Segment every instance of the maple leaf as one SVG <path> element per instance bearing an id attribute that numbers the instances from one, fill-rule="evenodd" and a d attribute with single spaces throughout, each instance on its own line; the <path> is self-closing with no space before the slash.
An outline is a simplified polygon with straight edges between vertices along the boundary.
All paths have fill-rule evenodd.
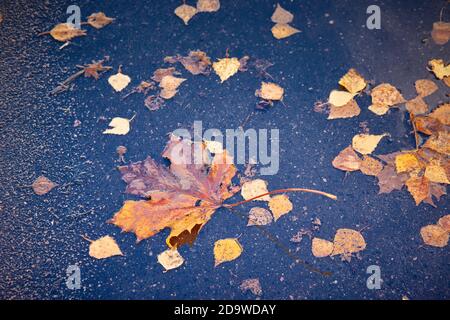
<path id="1" fill-rule="evenodd" d="M 175 248 L 187 243 L 192 244 L 200 230 L 218 208 L 222 206 L 223 201 L 231 197 L 237 192 L 237 188 L 232 186 L 231 181 L 237 171 L 231 158 L 225 150 L 221 153 L 214 156 L 211 161 L 204 143 L 195 143 L 172 134 L 161 156 L 171 161 L 169 168 L 159 165 L 150 157 L 143 161 L 119 167 L 123 180 L 127 183 L 126 192 L 147 198 L 147 200 L 131 201 L 125 201 L 123 206 L 110 221 L 125 231 L 135 233 L 138 241 L 151 237 L 166 228 L 170 228 L 171 232 L 166 241 L 167 245 L 171 248 Z M 201 161 L 193 161 L 192 156 L 201 153 Z"/>

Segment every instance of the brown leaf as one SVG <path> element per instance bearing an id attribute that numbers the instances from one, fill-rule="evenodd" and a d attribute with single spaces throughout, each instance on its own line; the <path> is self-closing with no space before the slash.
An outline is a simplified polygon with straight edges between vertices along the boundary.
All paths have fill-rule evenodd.
<path id="1" fill-rule="evenodd" d="M 253 294 L 257 296 L 261 296 L 262 294 L 262 290 L 259 279 L 255 278 L 256 279 L 247 279 L 243 281 L 239 287 L 242 292 L 250 291 Z"/>
<path id="2" fill-rule="evenodd" d="M 432 182 L 430 182 L 430 194 L 429 198 L 425 199 L 424 202 L 433 206 L 433 207 L 437 207 L 436 206 L 434 203 L 433 198 L 434 198 L 438 201 L 439 201 L 441 197 L 447 194 L 446 191 L 446 187 L 443 185 Z"/>
<path id="3" fill-rule="evenodd" d="M 449 214 L 442 217 L 438 220 L 438 225 L 444 229 L 445 231 L 450 232 L 450 214 Z"/>
<path id="4" fill-rule="evenodd" d="M 209 75 L 211 71 L 211 59 L 207 56 L 205 52 L 197 50 L 198 51 L 190 51 L 188 55 L 184 57 L 179 55 L 166 57 L 164 60 L 165 62 L 172 63 L 180 62 L 184 67 L 187 70 L 194 75 L 204 74 L 202 75 Z"/>
<path id="5" fill-rule="evenodd" d="M 164 99 L 162 98 L 158 95 L 150 95 L 145 99 L 144 104 L 150 111 L 155 111 L 160 109 L 164 104 Z"/>
<path id="6" fill-rule="evenodd" d="M 58 41 L 65 42 L 77 37 L 86 35 L 86 30 L 79 29 L 75 28 L 72 24 L 66 23 L 60 23 L 55 26 L 49 33 L 54 39 Z"/>
<path id="7" fill-rule="evenodd" d="M 40 195 L 44 195 L 49 192 L 58 185 L 54 183 L 50 180 L 44 176 L 40 176 L 32 183 L 32 188 L 35 194 Z"/>
<path id="8" fill-rule="evenodd" d="M 337 107 L 333 105 L 330 106 L 330 111 L 329 115 L 327 119 L 329 120 L 347 118 L 349 118 L 360 115 L 361 110 L 357 103 L 354 99 L 351 99 L 348 103 L 342 106 L 338 107 Z"/>
<path id="9" fill-rule="evenodd" d="M 220 8 L 220 1 L 218 0 L 198 0 L 197 3 L 197 8 L 198 12 L 215 12 L 219 10 Z"/>
<path id="10" fill-rule="evenodd" d="M 429 114 L 429 117 L 437 120 L 441 123 L 445 125 L 450 126 L 450 103 L 445 103 L 440 105 Z"/>
<path id="11" fill-rule="evenodd" d="M 417 131 L 423 133 L 427 135 L 431 135 L 435 132 L 443 130 L 443 124 L 438 120 L 429 116 L 417 116 L 419 117 L 414 117 L 414 124 L 416 128 Z"/>
<path id="12" fill-rule="evenodd" d="M 432 94 L 436 91 L 438 90 L 438 86 L 432 81 L 427 79 L 420 79 L 415 82 L 415 87 L 416 91 L 419 96 L 424 97 L 428 96 Z"/>
<path id="13" fill-rule="evenodd" d="M 441 59 L 432 59 L 428 63 L 432 71 L 438 79 L 442 80 L 443 78 L 448 77 L 450 76 L 450 64 L 445 64 L 445 62 Z"/>
<path id="14" fill-rule="evenodd" d="M 383 83 L 375 87 L 371 92 L 372 104 L 379 106 L 383 106 L 390 107 L 405 102 L 405 100 L 399 91 L 393 86 L 387 83 Z"/>
<path id="15" fill-rule="evenodd" d="M 438 225 L 428 225 L 426 226 L 421 228 L 420 233 L 425 244 L 436 247 L 444 247 L 448 244 L 449 238 L 449 234 L 445 229 Z"/>
<path id="16" fill-rule="evenodd" d="M 108 17 L 102 12 L 97 12 L 99 13 L 94 13 L 89 16 L 88 19 L 88 24 L 97 29 L 100 29 L 111 23 L 116 19 Z"/>
<path id="17" fill-rule="evenodd" d="M 347 90 L 351 93 L 355 94 L 361 91 L 366 87 L 367 83 L 365 80 L 355 69 L 351 68 L 339 81 L 338 83 Z"/>
<path id="18" fill-rule="evenodd" d="M 361 165 L 361 161 L 362 161 L 356 153 L 351 146 L 349 146 L 343 150 L 336 156 L 332 162 L 333 167 L 345 171 L 354 171 L 359 170 Z"/>
<path id="19" fill-rule="evenodd" d="M 272 223 L 273 219 L 272 215 L 267 209 L 260 207 L 254 207 L 250 209 L 247 226 L 263 225 L 267 225 L 271 223 Z"/>
<path id="20" fill-rule="evenodd" d="M 278 4 L 274 12 L 271 17 L 272 22 L 277 23 L 288 24 L 292 22 L 294 17 L 293 14 L 283 8 Z"/>
<path id="21" fill-rule="evenodd" d="M 450 132 L 444 131 L 438 131 L 438 132 L 434 134 L 427 140 L 423 146 L 423 147 L 428 148 L 442 154 L 449 155 L 450 155 Z"/>
<path id="22" fill-rule="evenodd" d="M 426 167 L 424 175 L 429 181 L 437 183 L 450 184 L 449 178 L 445 169 L 438 161 L 434 161 L 429 164 Z"/>
<path id="23" fill-rule="evenodd" d="M 401 190 L 405 183 L 408 177 L 405 173 L 398 174 L 395 168 L 391 163 L 385 166 L 377 176 L 379 189 L 379 194 L 392 192 L 394 190 Z"/>
<path id="24" fill-rule="evenodd" d="M 361 233 L 358 231 L 350 229 L 338 229 L 335 235 L 333 243 L 334 243 L 334 247 L 331 256 L 341 254 L 346 255 L 358 252 L 364 250 L 366 247 L 366 243 Z"/>
<path id="25" fill-rule="evenodd" d="M 450 37 L 450 23 L 441 21 L 439 21 L 433 23 L 433 28 L 431 34 L 432 38 L 436 44 L 440 45 L 444 45 L 445 44 L 449 41 Z"/>
<path id="26" fill-rule="evenodd" d="M 171 68 L 160 68 L 154 71 L 152 78 L 154 81 L 159 83 L 165 76 L 173 76 L 177 74 L 178 74 L 175 68 L 173 67 L 169 67 Z"/>
<path id="27" fill-rule="evenodd" d="M 159 165 L 149 157 L 143 162 L 132 163 L 131 165 L 119 167 L 123 179 L 127 184 L 126 192 L 147 198 L 147 200 L 133 201 L 125 201 L 124 206 L 112 217 L 111 222 L 126 231 L 135 233 L 138 241 L 152 236 L 169 227 L 171 231 L 166 241 L 169 248 L 174 248 L 186 243 L 192 244 L 201 228 L 210 218 L 217 208 L 237 191 L 231 187 L 231 180 L 236 173 L 236 169 L 226 151 L 215 155 L 211 162 L 207 161 L 208 153 L 203 143 L 193 143 L 189 140 L 172 135 L 163 153 L 163 157 L 171 161 L 169 169 Z"/>
<path id="28" fill-rule="evenodd" d="M 362 161 L 360 167 L 361 172 L 366 175 L 377 176 L 382 172 L 383 166 L 381 162 L 369 156 L 364 156 Z"/>
<path id="29" fill-rule="evenodd" d="M 405 183 L 407 187 L 408 190 L 413 197 L 415 201 L 416 205 L 418 205 L 423 201 L 431 197 L 430 190 L 430 182 L 426 177 L 422 176 L 412 175 Z"/>
<path id="30" fill-rule="evenodd" d="M 407 111 L 415 115 L 418 115 L 428 113 L 429 109 L 428 105 L 427 105 L 420 95 L 406 102 L 405 106 L 406 106 Z"/>

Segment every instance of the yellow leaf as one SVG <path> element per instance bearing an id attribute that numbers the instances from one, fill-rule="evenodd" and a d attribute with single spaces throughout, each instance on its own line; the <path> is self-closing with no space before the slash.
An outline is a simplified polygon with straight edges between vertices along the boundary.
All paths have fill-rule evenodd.
<path id="1" fill-rule="evenodd" d="M 389 106 L 381 105 L 377 104 L 373 104 L 369 106 L 368 109 L 374 113 L 381 116 L 382 115 L 386 114 L 389 110 L 390 109 Z"/>
<path id="2" fill-rule="evenodd" d="M 282 216 L 288 213 L 293 209 L 293 205 L 289 199 L 287 195 L 283 194 L 284 195 L 279 195 L 275 196 L 270 199 L 268 204 L 271 211 L 274 217 L 275 222 L 276 221 Z"/>
<path id="3" fill-rule="evenodd" d="M 272 27 L 271 31 L 273 35 L 276 39 L 281 39 L 286 38 L 292 35 L 300 32 L 301 31 L 289 25 L 290 24 L 277 23 Z"/>
<path id="4" fill-rule="evenodd" d="M 159 85 L 162 89 L 159 95 L 164 99 L 169 99 L 173 98 L 178 91 L 177 92 L 177 88 L 187 79 L 182 78 L 178 78 L 171 75 L 165 75 L 161 80 L 159 84 Z"/>
<path id="5" fill-rule="evenodd" d="M 222 59 L 217 60 L 219 61 L 213 63 L 213 68 L 215 72 L 220 78 L 222 83 L 239 71 L 240 63 L 237 58 L 224 58 Z"/>
<path id="6" fill-rule="evenodd" d="M 395 161 L 396 169 L 397 173 L 400 173 L 414 171 L 420 169 L 421 167 L 420 163 L 416 155 L 411 153 L 402 153 L 404 154 L 400 154 L 395 157 Z"/>
<path id="7" fill-rule="evenodd" d="M 425 244 L 436 247 L 444 247 L 448 244 L 449 238 L 449 233 L 439 225 L 428 225 L 426 226 L 421 228 L 420 233 L 423 240 Z"/>
<path id="8" fill-rule="evenodd" d="M 114 118 L 113 118 L 109 124 L 110 128 L 103 131 L 103 135 L 104 134 L 126 135 L 129 132 L 130 128 L 130 120 L 125 118 L 116 117 Z"/>
<path id="9" fill-rule="evenodd" d="M 450 184 L 449 177 L 448 179 L 447 174 L 445 170 L 442 166 L 437 163 L 432 163 L 426 166 L 426 167 L 424 176 L 429 180 L 432 182 L 439 183 Z"/>
<path id="10" fill-rule="evenodd" d="M 126 88 L 128 84 L 129 84 L 131 80 L 129 76 L 123 74 L 119 71 L 117 74 L 113 75 L 108 78 L 108 83 L 113 87 L 116 92 L 119 92 Z"/>
<path id="11" fill-rule="evenodd" d="M 406 102 L 405 106 L 408 111 L 409 112 L 415 115 L 418 115 L 428 113 L 429 109 L 428 105 L 425 102 L 421 96 L 417 96 L 417 97 L 410 100 Z"/>
<path id="12" fill-rule="evenodd" d="M 246 200 L 248 200 L 256 196 L 262 195 L 263 194 L 268 193 L 267 186 L 267 182 L 261 179 L 256 179 L 254 180 L 248 181 L 243 184 L 241 189 L 241 193 L 242 197 Z M 269 201 L 271 196 L 267 195 L 256 199 L 254 200 L 265 201 Z"/>
<path id="13" fill-rule="evenodd" d="M 366 247 L 366 243 L 361 233 L 358 231 L 350 229 L 338 229 L 335 235 L 334 240 L 334 246 L 333 251 L 331 255 L 336 255 L 341 254 L 346 255 L 364 250 Z"/>
<path id="14" fill-rule="evenodd" d="M 197 3 L 197 8 L 198 12 L 215 12 L 219 10 L 220 8 L 220 1 L 218 0 L 198 0 Z"/>
<path id="15" fill-rule="evenodd" d="M 365 80 L 355 69 L 351 68 L 339 81 L 338 83 L 351 93 L 355 94 L 361 91 L 365 88 L 367 84 Z"/>
<path id="16" fill-rule="evenodd" d="M 354 150 L 362 154 L 369 154 L 373 152 L 382 138 L 388 134 L 375 135 L 367 134 L 358 134 L 353 137 L 352 142 L 352 146 Z"/>
<path id="17" fill-rule="evenodd" d="M 99 259 L 110 258 L 108 257 L 119 255 L 123 255 L 119 247 L 116 242 L 112 237 L 108 236 L 104 236 L 94 241 L 92 241 L 89 247 L 89 255 L 94 258 Z"/>
<path id="18" fill-rule="evenodd" d="M 284 92 L 284 89 L 278 85 L 274 83 L 272 83 L 262 82 L 260 90 L 256 90 L 255 95 L 263 99 L 270 100 L 282 100 Z"/>
<path id="19" fill-rule="evenodd" d="M 416 91 L 419 96 L 424 97 L 431 95 L 433 93 L 438 90 L 438 86 L 432 81 L 427 79 L 420 79 L 415 82 L 415 85 Z"/>
<path id="20" fill-rule="evenodd" d="M 176 16 L 177 16 L 181 19 L 182 19 L 186 26 L 187 24 L 188 26 L 188 21 L 197 13 L 197 9 L 194 7 L 189 5 L 183 4 L 176 8 L 174 12 Z"/>
<path id="21" fill-rule="evenodd" d="M 450 65 L 445 65 L 444 61 L 441 59 L 434 59 L 430 61 L 429 62 L 429 66 L 431 67 L 431 71 L 434 73 L 437 78 L 441 80 L 445 77 L 449 77 L 450 75 Z"/>
<path id="22" fill-rule="evenodd" d="M 315 257 L 325 257 L 330 255 L 333 251 L 334 246 L 332 242 L 323 239 L 317 238 L 313 238 L 312 241 L 312 252 Z"/>
<path id="23" fill-rule="evenodd" d="M 271 17 L 272 22 L 277 23 L 286 24 L 291 23 L 294 17 L 293 14 L 283 8 L 278 4 L 274 12 Z"/>
<path id="24" fill-rule="evenodd" d="M 399 91 L 393 86 L 387 83 L 382 83 L 371 90 L 372 103 L 374 105 L 389 107 L 405 102 L 405 100 Z"/>
<path id="25" fill-rule="evenodd" d="M 166 271 L 180 267 L 184 262 L 183 258 L 176 249 L 171 249 L 169 248 L 161 253 L 157 256 L 158 262 L 159 263 L 164 267 Z"/>
<path id="26" fill-rule="evenodd" d="M 351 101 L 355 95 L 355 94 L 346 91 L 332 90 L 330 93 L 328 101 L 331 105 L 338 107 L 341 107 L 345 105 Z"/>
<path id="27" fill-rule="evenodd" d="M 222 239 L 215 242 L 214 246 L 215 268 L 219 265 L 224 262 L 228 262 L 234 260 L 240 256 L 243 251 L 243 249 L 237 238 L 228 238 L 226 239 Z"/>

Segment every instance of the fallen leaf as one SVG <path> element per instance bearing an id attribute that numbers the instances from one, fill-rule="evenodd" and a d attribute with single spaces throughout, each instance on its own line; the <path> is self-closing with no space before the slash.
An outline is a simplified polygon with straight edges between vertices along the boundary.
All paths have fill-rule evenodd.
<path id="1" fill-rule="evenodd" d="M 240 61 L 236 58 L 224 58 L 222 59 L 218 59 L 218 61 L 213 63 L 213 68 L 215 72 L 220 78 L 222 83 L 238 72 L 240 65 Z"/>
<path id="2" fill-rule="evenodd" d="M 382 106 L 389 107 L 397 105 L 405 102 L 405 100 L 399 91 L 393 86 L 387 83 L 384 83 L 379 85 L 372 89 L 371 94 L 372 100 L 372 104 L 378 106 Z"/>
<path id="3" fill-rule="evenodd" d="M 261 87 L 260 89 L 256 90 L 255 95 L 263 99 L 270 100 L 281 100 L 283 99 L 284 89 L 278 85 L 274 83 L 266 82 L 262 82 Z"/>
<path id="4" fill-rule="evenodd" d="M 253 279 L 247 279 L 243 281 L 239 287 L 242 292 L 250 291 L 253 294 L 257 296 L 261 296 L 262 294 L 262 290 L 259 279 L 255 279 L 257 278 Z"/>
<path id="5" fill-rule="evenodd" d="M 97 29 L 100 29 L 111 23 L 116 19 L 108 17 L 102 12 L 97 12 L 99 13 L 94 13 L 89 16 L 88 17 L 87 23 L 93 27 Z"/>
<path id="6" fill-rule="evenodd" d="M 329 256 L 333 252 L 334 246 L 333 242 L 318 238 L 313 238 L 312 241 L 312 254 L 316 257 L 324 257 Z"/>
<path id="7" fill-rule="evenodd" d="M 389 111 L 390 107 L 385 105 L 373 104 L 369 106 L 368 109 L 374 113 L 381 116 L 382 115 L 386 114 Z"/>
<path id="8" fill-rule="evenodd" d="M 445 103 L 441 105 L 440 105 L 429 114 L 429 117 L 437 120 L 441 123 L 445 125 L 450 126 L 450 103 Z"/>
<path id="9" fill-rule="evenodd" d="M 353 94 L 355 94 L 361 91 L 366 87 L 367 83 L 365 80 L 355 69 L 351 68 L 339 81 L 338 83 L 348 91 Z"/>
<path id="10" fill-rule="evenodd" d="M 360 114 L 361 110 L 357 103 L 354 99 L 351 99 L 348 103 L 342 106 L 338 107 L 335 106 L 331 104 L 330 108 L 330 112 L 327 119 L 330 120 L 336 119 L 349 118 L 357 116 Z"/>
<path id="11" fill-rule="evenodd" d="M 438 90 L 438 86 L 432 81 L 427 79 L 420 79 L 415 82 L 415 88 L 417 93 L 420 97 L 424 97 L 428 96 L 432 94 Z"/>
<path id="12" fill-rule="evenodd" d="M 293 14 L 283 8 L 278 4 L 274 12 L 271 17 L 272 22 L 276 23 L 287 24 L 288 24 L 292 22 L 294 17 Z"/>
<path id="13" fill-rule="evenodd" d="M 271 223 L 272 223 L 273 219 L 272 215 L 267 209 L 260 207 L 254 207 L 250 209 L 247 226 L 255 226 L 267 225 Z"/>
<path id="14" fill-rule="evenodd" d="M 355 94 L 346 91 L 332 90 L 329 95 L 328 102 L 332 105 L 336 107 L 341 107 L 347 104 L 352 100 L 355 95 Z"/>
<path id="15" fill-rule="evenodd" d="M 164 99 L 162 98 L 158 95 L 149 95 L 144 101 L 144 105 L 151 111 L 155 111 L 160 109 L 164 104 Z"/>
<path id="16" fill-rule="evenodd" d="M 167 76 L 172 76 L 177 73 L 176 69 L 173 67 L 169 67 L 171 68 L 160 68 L 154 71 L 152 78 L 152 80 L 153 80 L 159 83 L 160 82 L 161 82 L 164 77 Z"/>
<path id="17" fill-rule="evenodd" d="M 336 156 L 332 162 L 333 167 L 345 171 L 356 171 L 360 169 L 362 160 L 359 157 L 353 149 L 352 146 L 349 146 L 343 150 Z"/>
<path id="18" fill-rule="evenodd" d="M 413 171 L 420 170 L 421 166 L 419 161 L 417 157 L 414 153 L 401 153 L 396 156 L 395 160 L 395 164 L 397 173 L 400 173 Z"/>
<path id="19" fill-rule="evenodd" d="M 166 271 L 180 267 L 184 262 L 184 258 L 179 254 L 178 250 L 171 248 L 170 248 L 160 253 L 157 257 L 158 263 L 159 263 L 164 267 Z"/>
<path id="20" fill-rule="evenodd" d="M 273 36 L 277 39 L 283 39 L 300 32 L 300 30 L 290 26 L 291 25 L 281 23 L 277 23 L 272 27 L 271 31 Z"/>
<path id="21" fill-rule="evenodd" d="M 433 207 L 437 207 L 436 206 L 434 203 L 433 198 L 435 198 L 437 202 L 438 201 L 439 201 L 441 197 L 447 194 L 446 191 L 446 186 L 437 183 L 431 182 L 430 183 L 430 195 L 426 200 L 425 198 L 424 202 L 429 204 L 433 206 Z"/>
<path id="22" fill-rule="evenodd" d="M 190 51 L 188 55 L 184 57 L 179 55 L 175 56 L 170 56 L 165 58 L 164 61 L 170 63 L 175 63 L 180 62 L 184 67 L 187 70 L 194 75 L 204 74 L 202 75 L 209 75 L 211 70 L 211 59 L 207 56 L 205 52 L 197 50 L 195 51 Z"/>
<path id="23" fill-rule="evenodd" d="M 197 13 L 197 9 L 195 7 L 188 5 L 184 4 L 182 5 L 181 5 L 174 10 L 175 15 L 182 19 L 186 26 L 187 25 L 188 25 L 189 20 Z"/>
<path id="24" fill-rule="evenodd" d="M 248 200 L 252 198 L 263 194 L 268 193 L 267 186 L 267 182 L 261 179 L 254 179 L 256 180 L 251 180 L 244 183 L 241 188 L 241 193 L 242 197 L 246 200 Z M 271 196 L 267 195 L 265 195 L 254 200 L 259 201 L 269 201 Z"/>
<path id="25" fill-rule="evenodd" d="M 86 35 L 86 30 L 79 29 L 75 28 L 72 24 L 66 23 L 60 23 L 55 26 L 49 33 L 54 39 L 61 42 L 65 42 L 77 37 Z"/>
<path id="26" fill-rule="evenodd" d="M 445 231 L 450 232 L 450 214 L 442 217 L 438 220 L 438 225 L 444 229 Z"/>
<path id="27" fill-rule="evenodd" d="M 151 237 L 166 228 L 170 228 L 171 232 L 165 241 L 170 248 L 175 248 L 187 243 L 192 244 L 203 226 L 208 222 L 214 212 L 222 205 L 223 201 L 229 198 L 236 193 L 237 189 L 233 187 L 231 181 L 236 172 L 232 157 L 227 154 L 226 150 L 216 155 L 209 161 L 208 152 L 203 143 L 194 142 L 171 135 L 162 156 L 171 162 L 169 169 L 159 165 L 149 157 L 144 161 L 118 167 L 123 179 L 127 184 L 126 192 L 146 198 L 146 200 L 134 201 L 125 201 L 123 206 L 114 216 L 110 222 L 128 232 L 135 232 L 138 241 Z"/>
<path id="28" fill-rule="evenodd" d="M 243 249 L 237 238 L 229 238 L 225 239 L 217 240 L 214 245 L 214 249 L 215 267 L 216 267 L 222 263 L 232 261 L 239 257 L 242 253 Z"/>
<path id="29" fill-rule="evenodd" d="M 130 130 L 130 119 L 116 117 L 111 120 L 111 121 L 108 126 L 113 128 L 109 128 L 102 132 L 105 134 L 126 135 Z"/>
<path id="30" fill-rule="evenodd" d="M 414 125 L 417 131 L 423 133 L 427 135 L 431 135 L 435 132 L 440 131 L 443 129 L 443 125 L 439 120 L 435 119 L 430 116 L 418 116 L 413 118 Z"/>
<path id="31" fill-rule="evenodd" d="M 442 154 L 449 155 L 450 155 L 450 143 L 448 143 L 450 140 L 450 132 L 446 131 L 438 131 L 437 133 L 432 135 L 425 143 L 423 146 L 424 148 L 428 148 Z"/>
<path id="32" fill-rule="evenodd" d="M 429 181 L 437 183 L 450 184 L 449 178 L 446 171 L 439 163 L 435 162 L 432 163 L 427 165 L 425 171 L 424 175 Z"/>
<path id="33" fill-rule="evenodd" d="M 334 245 L 333 250 L 331 254 L 332 256 L 341 254 L 346 255 L 364 250 L 366 247 L 366 243 L 361 233 L 358 231 L 351 229 L 338 229 L 335 235 L 333 243 Z"/>
<path id="34" fill-rule="evenodd" d="M 444 45 L 445 44 L 449 41 L 450 37 L 450 23 L 441 21 L 439 21 L 433 23 L 433 28 L 431 34 L 432 38 L 436 44 L 440 45 Z"/>
<path id="35" fill-rule="evenodd" d="M 422 176 L 412 175 L 405 183 L 409 192 L 413 197 L 417 206 L 423 201 L 430 197 L 430 182 L 426 177 Z"/>
<path id="36" fill-rule="evenodd" d="M 427 105 L 420 95 L 406 102 L 405 106 L 408 111 L 409 112 L 415 115 L 418 115 L 428 113 L 429 109 L 428 105 Z"/>
<path id="37" fill-rule="evenodd" d="M 353 137 L 352 142 L 352 146 L 354 150 L 362 154 L 369 154 L 373 152 L 382 138 L 388 135 L 386 134 L 377 135 L 365 134 L 358 134 Z"/>
<path id="38" fill-rule="evenodd" d="M 44 176 L 40 176 L 32 183 L 32 188 L 35 194 L 40 195 L 38 196 L 44 195 L 51 191 L 51 190 L 57 186 L 57 184 L 56 184 Z"/>
<path id="39" fill-rule="evenodd" d="M 437 78 L 441 80 L 445 77 L 449 77 L 450 75 L 450 66 L 449 64 L 445 65 L 444 61 L 441 59 L 434 59 L 429 61 L 429 66 L 431 67 L 431 71 L 434 73 Z"/>
<path id="40" fill-rule="evenodd" d="M 159 84 L 159 85 L 162 89 L 159 96 L 167 100 L 173 98 L 178 91 L 177 92 L 177 88 L 187 79 L 182 78 L 178 78 L 171 75 L 165 75 L 161 80 Z"/>
<path id="41" fill-rule="evenodd" d="M 218 0 L 198 0 L 197 3 L 197 8 L 198 12 L 215 12 L 219 10 L 220 8 L 220 1 Z"/>
<path id="42" fill-rule="evenodd" d="M 273 215 L 275 221 L 276 221 L 282 216 L 288 213 L 293 209 L 293 205 L 288 196 L 284 194 L 280 195 L 276 195 L 270 199 L 268 204 L 271 211 Z"/>
<path id="43" fill-rule="evenodd" d="M 381 162 L 369 156 L 364 156 L 360 166 L 360 169 L 363 174 L 373 176 L 378 176 L 381 172 L 383 170 L 383 166 Z"/>
<path id="44" fill-rule="evenodd" d="M 120 92 L 121 91 L 125 88 L 127 87 L 131 80 L 129 76 L 127 75 L 122 74 L 120 70 L 119 71 L 117 74 L 113 75 L 108 78 L 108 83 L 113 87 L 116 92 Z"/>
<path id="45" fill-rule="evenodd" d="M 392 192 L 394 190 L 401 190 L 405 183 L 408 178 L 408 175 L 403 173 L 398 174 L 394 166 L 389 164 L 384 166 L 380 173 L 377 175 L 379 190 L 379 194 Z"/>
<path id="46" fill-rule="evenodd" d="M 119 247 L 114 239 L 110 236 L 104 236 L 91 242 L 89 248 L 89 255 L 94 258 L 99 259 L 103 259 L 118 255 L 123 255 Z"/>
<path id="47" fill-rule="evenodd" d="M 436 247 L 444 247 L 448 244 L 449 238 L 449 234 L 445 229 L 438 225 L 428 225 L 426 226 L 421 228 L 420 233 L 423 240 L 425 244 Z"/>

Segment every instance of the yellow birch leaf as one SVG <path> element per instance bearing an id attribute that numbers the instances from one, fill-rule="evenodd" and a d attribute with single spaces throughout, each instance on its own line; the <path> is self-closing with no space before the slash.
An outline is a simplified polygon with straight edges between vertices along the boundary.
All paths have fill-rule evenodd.
<path id="1" fill-rule="evenodd" d="M 355 69 L 351 68 L 339 81 L 338 83 L 347 90 L 351 93 L 355 94 L 361 91 L 365 88 L 367 84 L 365 80 Z"/>
<path id="2" fill-rule="evenodd" d="M 341 254 L 346 255 L 364 250 L 366 247 L 366 243 L 361 233 L 358 231 L 351 229 L 338 229 L 333 240 L 334 246 L 331 256 Z"/>
<path id="3" fill-rule="evenodd" d="M 123 255 L 119 247 L 114 239 L 110 236 L 105 236 L 93 241 L 92 241 L 89 247 L 89 255 L 94 258 L 99 259 L 110 258 L 108 257 L 119 255 Z"/>
<path id="4" fill-rule="evenodd" d="M 277 4 L 277 6 L 274 12 L 271 17 L 272 22 L 276 23 L 287 24 L 291 23 L 292 22 L 294 17 L 293 14 L 281 7 L 280 4 Z"/>
<path id="5" fill-rule="evenodd" d="M 109 124 L 109 127 L 113 127 L 103 131 L 103 134 L 105 134 L 126 135 L 130 130 L 130 120 L 125 118 L 118 117 L 114 117 Z"/>
<path id="6" fill-rule="evenodd" d="M 420 79 L 415 82 L 415 87 L 416 91 L 419 96 L 424 97 L 428 96 L 432 94 L 436 91 L 438 90 L 438 86 L 432 81 L 427 79 Z"/>
<path id="7" fill-rule="evenodd" d="M 260 89 L 256 90 L 255 95 L 263 99 L 270 100 L 282 100 L 284 92 L 284 89 L 278 85 L 274 83 L 262 82 L 261 87 Z"/>
<path id="8" fill-rule="evenodd" d="M 334 247 L 333 242 L 326 240 L 318 238 L 313 238 L 312 241 L 312 254 L 316 257 L 325 257 L 331 255 L 332 252 Z"/>
<path id="9" fill-rule="evenodd" d="M 373 88 L 371 92 L 372 104 L 380 106 L 384 106 L 389 107 L 405 102 L 405 100 L 399 91 L 393 86 L 387 83 L 383 83 Z"/>
<path id="10" fill-rule="evenodd" d="M 290 24 L 277 23 L 272 27 L 271 31 L 273 35 L 276 39 L 283 39 L 300 32 L 301 31 L 289 25 Z"/>
<path id="11" fill-rule="evenodd" d="M 239 59 L 235 58 L 224 58 L 222 59 L 217 60 L 219 61 L 213 63 L 213 68 L 215 72 L 220 78 L 222 83 L 232 76 L 238 72 L 240 65 Z"/>
<path id="12" fill-rule="evenodd" d="M 420 233 L 423 240 L 425 244 L 436 247 L 444 247 L 448 244 L 449 238 L 449 233 L 439 225 L 428 225 L 426 226 L 421 228 Z"/>
<path id="13" fill-rule="evenodd" d="M 432 135 L 425 143 L 423 147 L 431 149 L 438 152 L 446 155 L 450 155 L 450 132 L 442 131 L 438 131 L 437 133 Z"/>
<path id="14" fill-rule="evenodd" d="M 177 89 L 186 79 L 182 78 L 178 78 L 171 75 L 165 75 L 161 80 L 159 84 L 160 87 L 166 90 L 172 91 Z"/>
<path id="15" fill-rule="evenodd" d="M 437 163 L 432 163 L 428 165 L 427 164 L 425 171 L 424 176 L 429 180 L 432 182 L 439 183 L 450 184 L 449 177 L 448 179 L 447 174 L 445 170 L 442 166 Z"/>
<path id="16" fill-rule="evenodd" d="M 241 188 L 241 193 L 242 197 L 246 200 L 248 200 L 256 196 L 262 195 L 263 194 L 268 193 L 267 186 L 267 182 L 261 179 L 254 179 L 256 180 L 251 180 L 244 183 Z M 271 196 L 267 195 L 256 199 L 254 200 L 263 201 L 269 201 Z"/>
<path id="17" fill-rule="evenodd" d="M 328 102 L 332 105 L 337 107 L 341 107 L 345 105 L 351 101 L 355 95 L 355 94 L 346 91 L 332 90 L 329 95 Z"/>
<path id="18" fill-rule="evenodd" d="M 158 262 L 159 263 L 164 267 L 166 271 L 180 267 L 184 262 L 184 259 L 179 253 L 176 249 L 173 249 L 169 248 L 161 253 L 157 256 Z"/>
<path id="19" fill-rule="evenodd" d="M 444 61 L 441 59 L 434 59 L 429 61 L 429 66 L 431 67 L 431 71 L 434 73 L 437 78 L 441 80 L 445 77 L 449 77 L 450 75 L 450 64 L 445 65 Z"/>
<path id="20" fill-rule="evenodd" d="M 396 170 L 398 174 L 399 173 L 415 171 L 421 168 L 420 162 L 419 161 L 416 155 L 412 153 L 404 153 L 396 156 L 395 159 Z"/>
<path id="21" fill-rule="evenodd" d="M 215 12 L 219 10 L 220 8 L 220 1 L 218 0 L 198 0 L 197 3 L 197 8 L 198 12 Z"/>
<path id="22" fill-rule="evenodd" d="M 429 109 L 428 105 L 426 103 L 421 96 L 418 96 L 406 102 L 405 106 L 408 111 L 412 114 L 417 115 L 428 113 Z"/>
<path id="23" fill-rule="evenodd" d="M 243 251 L 243 249 L 237 238 L 228 238 L 226 239 L 217 240 L 214 245 L 214 249 L 215 267 L 216 267 L 222 263 L 227 262 L 234 260 L 240 256 Z"/>
<path id="24" fill-rule="evenodd" d="M 293 205 L 291 201 L 289 199 L 287 195 L 283 194 L 284 195 L 279 195 L 275 196 L 270 199 L 268 204 L 271 211 L 274 217 L 275 222 L 276 221 L 282 216 L 288 213 L 293 209 Z"/>
<path id="25" fill-rule="evenodd" d="M 183 4 L 176 8 L 174 12 L 176 16 L 177 16 L 181 19 L 182 19 L 186 26 L 187 24 L 188 26 L 188 21 L 197 13 L 197 9 L 194 7 L 189 5 Z"/>
<path id="26" fill-rule="evenodd" d="M 362 154 L 369 154 L 373 152 L 382 138 L 388 134 L 375 135 L 367 134 L 358 134 L 353 137 L 352 142 L 352 146 L 354 150 Z"/>
<path id="27" fill-rule="evenodd" d="M 113 87 L 116 92 L 120 92 L 121 91 L 125 88 L 127 87 L 131 80 L 129 76 L 123 74 L 119 71 L 117 74 L 113 75 L 108 78 L 108 83 Z"/>

